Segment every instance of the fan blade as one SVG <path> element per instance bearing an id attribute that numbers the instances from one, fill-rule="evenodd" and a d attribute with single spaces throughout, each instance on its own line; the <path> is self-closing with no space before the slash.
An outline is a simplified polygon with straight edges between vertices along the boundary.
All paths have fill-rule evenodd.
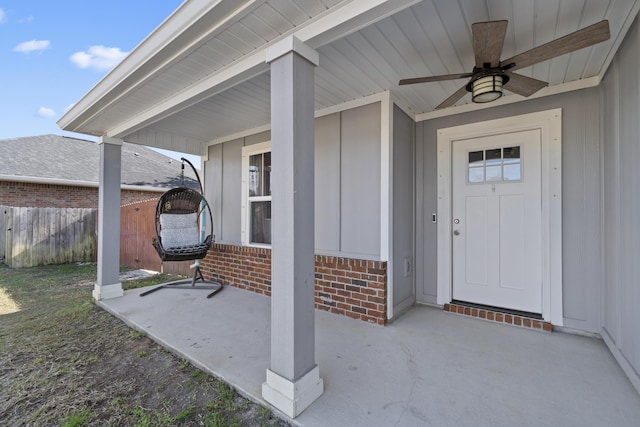
<path id="1" fill-rule="evenodd" d="M 399 85 L 404 85 L 420 83 L 433 82 L 460 79 L 472 77 L 472 73 L 464 73 L 462 74 L 454 74 L 434 76 L 403 79 L 399 81 Z"/>
<path id="2" fill-rule="evenodd" d="M 453 105 L 459 100 L 467 93 L 466 86 L 463 86 L 457 91 L 440 104 L 434 108 L 437 109 L 435 110 L 449 107 Z"/>
<path id="3" fill-rule="evenodd" d="M 539 80 L 518 74 L 506 72 L 510 80 L 504 85 L 504 88 L 510 91 L 523 96 L 528 97 L 543 88 L 549 85 L 547 82 Z"/>
<path id="4" fill-rule="evenodd" d="M 609 24 L 607 20 L 602 21 L 550 42 L 502 61 L 500 64 L 501 67 L 511 64 L 516 64 L 508 70 L 513 71 L 527 67 L 540 62 L 545 61 L 564 54 L 608 40 L 610 37 Z"/>
<path id="5" fill-rule="evenodd" d="M 495 21 L 475 23 L 472 25 L 473 39 L 473 48 L 475 56 L 475 66 L 478 68 L 487 68 L 485 64 L 490 64 L 489 67 L 498 67 L 500 64 L 500 57 L 502 52 L 508 21 L 503 20 L 499 21 Z"/>

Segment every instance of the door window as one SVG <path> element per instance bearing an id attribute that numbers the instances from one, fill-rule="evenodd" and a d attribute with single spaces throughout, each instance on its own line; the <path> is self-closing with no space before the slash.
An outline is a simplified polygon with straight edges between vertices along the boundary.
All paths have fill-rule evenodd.
<path id="1" fill-rule="evenodd" d="M 467 183 L 474 184 L 489 182 L 514 182 L 522 180 L 522 166 L 520 145 L 508 147 L 496 148 L 468 152 Z"/>

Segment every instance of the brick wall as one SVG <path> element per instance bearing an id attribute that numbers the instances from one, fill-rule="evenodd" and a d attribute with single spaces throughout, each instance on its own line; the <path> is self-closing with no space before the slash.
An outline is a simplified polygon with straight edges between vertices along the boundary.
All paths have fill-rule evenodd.
<path id="1" fill-rule="evenodd" d="M 387 262 L 382 262 L 339 257 L 315 255 L 315 307 L 318 309 L 381 325 L 386 324 L 387 294 L 386 290 L 387 280 Z M 232 286 L 266 295 L 271 296 L 271 249 L 219 244 L 214 244 L 202 262 L 202 270 L 205 277 Z"/>
<path id="2" fill-rule="evenodd" d="M 0 205 L 19 207 L 52 207 L 61 208 L 65 207 L 82 208 L 98 208 L 98 188 L 75 186 L 0 181 Z M 159 197 L 162 193 L 143 191 L 121 190 L 121 204 L 125 204 Z"/>

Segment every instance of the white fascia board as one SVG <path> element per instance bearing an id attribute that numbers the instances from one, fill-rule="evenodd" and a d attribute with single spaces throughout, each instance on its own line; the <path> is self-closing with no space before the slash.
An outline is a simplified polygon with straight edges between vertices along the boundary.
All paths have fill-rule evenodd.
<path id="1" fill-rule="evenodd" d="M 271 130 L 271 124 L 268 124 L 249 129 L 222 137 L 211 140 L 206 143 L 207 147 L 220 144 L 253 135 Z"/>
<path id="2" fill-rule="evenodd" d="M 321 109 L 315 111 L 314 117 L 317 118 L 371 104 L 377 102 L 385 102 L 390 96 L 393 100 L 393 95 L 388 90 L 374 94 Z M 231 141 L 271 130 L 271 124 L 267 124 L 250 129 L 245 130 L 208 141 L 206 144 L 207 147 Z M 415 118 L 410 112 L 406 112 L 410 117 Z M 359 256 L 363 254 L 358 254 Z"/>
<path id="3" fill-rule="evenodd" d="M 99 188 L 99 183 L 97 182 L 74 180 L 26 176 L 20 176 L 0 174 L 0 182 L 16 182 L 36 184 L 42 184 L 66 186 L 72 186 L 94 188 Z M 163 193 L 167 191 L 170 187 L 164 188 L 148 186 L 143 186 L 124 184 L 120 186 L 122 190 L 127 190 L 151 192 Z"/>
<path id="4" fill-rule="evenodd" d="M 72 131 L 81 127 L 110 105 L 122 98 L 142 84 L 154 78 L 161 72 L 181 59 L 190 51 L 222 31 L 265 2 L 267 0 L 219 0 L 213 2 L 209 0 L 190 0 L 184 2 L 162 23 L 139 44 L 132 52 L 101 80 L 79 101 L 62 116 L 57 122 L 62 129 Z M 206 31 L 195 31 L 190 40 L 177 40 L 199 24 L 208 20 L 213 21 L 207 23 Z M 100 101 L 104 101 L 108 94 L 113 92 L 118 86 L 124 87 L 101 105 L 97 105 Z M 182 43 L 178 48 L 166 54 L 172 43 Z"/>
<path id="5" fill-rule="evenodd" d="M 600 77 L 597 76 L 573 81 L 562 84 L 546 87 L 537 92 L 529 97 L 514 94 L 502 97 L 497 100 L 490 103 L 490 105 L 479 103 L 471 103 L 432 111 L 415 115 L 415 121 L 418 122 L 458 114 L 489 108 L 500 106 L 563 93 L 597 86 L 600 82 Z"/>
<path id="6" fill-rule="evenodd" d="M 299 39 L 307 43 L 313 48 L 318 48 L 348 35 L 418 3 L 423 0 L 353 0 L 344 2 L 335 8 L 330 9 L 323 15 L 297 30 L 295 34 Z"/>
<path id="7" fill-rule="evenodd" d="M 116 138 L 125 136 L 207 98 L 245 81 L 268 70 L 268 65 L 265 61 L 269 48 L 284 39 L 293 36 L 303 43 L 310 41 L 309 46 L 315 48 L 352 33 L 365 26 L 398 12 L 419 2 L 419 0 L 352 0 L 328 10 L 314 19 L 295 28 L 219 71 L 198 82 L 142 113 L 134 116 L 126 122 L 107 130 L 108 135 Z M 233 20 L 239 20 L 242 16 L 234 15 Z"/>
<path id="8" fill-rule="evenodd" d="M 315 118 L 322 117 L 328 115 L 371 104 L 377 102 L 383 102 L 389 99 L 390 93 L 389 91 L 385 91 L 366 96 L 362 98 L 358 98 L 353 100 L 338 104 L 315 111 Z"/>

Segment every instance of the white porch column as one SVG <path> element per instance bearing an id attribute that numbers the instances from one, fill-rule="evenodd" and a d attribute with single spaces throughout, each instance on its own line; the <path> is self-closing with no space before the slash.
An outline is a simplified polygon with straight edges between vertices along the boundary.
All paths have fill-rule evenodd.
<path id="1" fill-rule="evenodd" d="M 98 143 L 100 147 L 99 201 L 98 212 L 98 223 L 97 280 L 93 292 L 93 297 L 97 300 L 103 300 L 123 296 L 123 290 L 119 278 L 120 232 L 120 220 L 121 154 L 122 140 L 106 137 L 101 137 Z"/>
<path id="2" fill-rule="evenodd" d="M 264 399 L 292 418 L 298 415 L 323 393 L 323 384 L 315 358 L 314 279 L 314 70 L 319 58 L 318 53 L 294 37 L 290 37 L 273 46 L 266 55 L 271 67 L 272 217 L 272 286 L 271 309 L 271 360 L 262 392 Z"/>

